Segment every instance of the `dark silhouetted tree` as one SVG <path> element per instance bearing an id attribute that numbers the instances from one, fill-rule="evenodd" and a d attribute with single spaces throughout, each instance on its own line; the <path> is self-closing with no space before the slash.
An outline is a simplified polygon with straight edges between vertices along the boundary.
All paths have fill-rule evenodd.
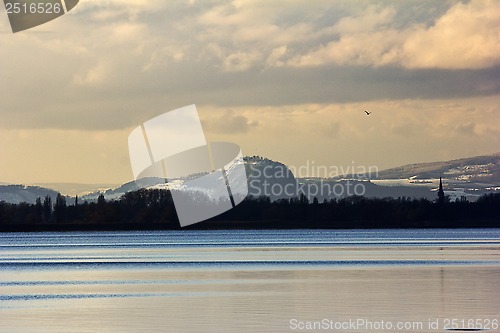
<path id="1" fill-rule="evenodd" d="M 100 194 L 98 198 L 97 203 L 99 205 L 104 205 L 106 202 L 105 198 L 103 194 Z"/>
<path id="2" fill-rule="evenodd" d="M 56 197 L 56 200 L 54 206 L 54 219 L 56 223 L 62 223 L 65 221 L 66 209 L 66 200 L 64 196 L 59 193 L 58 193 Z"/>
<path id="3" fill-rule="evenodd" d="M 41 200 L 40 196 L 39 198 L 38 196 L 35 202 L 35 210 L 36 222 L 38 223 L 42 222 L 43 218 L 43 208 Z"/>
<path id="4" fill-rule="evenodd" d="M 48 195 L 44 198 L 43 207 L 43 220 L 45 223 L 49 223 L 51 222 L 52 212 L 52 201 L 50 196 Z"/>

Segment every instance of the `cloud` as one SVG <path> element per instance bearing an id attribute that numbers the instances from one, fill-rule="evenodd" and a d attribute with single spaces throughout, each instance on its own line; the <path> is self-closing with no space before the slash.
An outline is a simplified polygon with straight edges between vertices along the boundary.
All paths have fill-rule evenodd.
<path id="1" fill-rule="evenodd" d="M 477 135 L 475 129 L 476 125 L 472 122 L 466 122 L 468 123 L 458 124 L 455 129 L 458 135 L 472 136 L 476 136 Z"/>
<path id="2" fill-rule="evenodd" d="M 245 115 L 237 114 L 231 110 L 225 110 L 220 116 L 212 117 L 204 120 L 204 126 L 210 131 L 214 132 L 218 134 L 233 134 L 237 133 L 241 134 L 246 132 L 253 128 L 255 128 L 260 124 L 256 121 L 250 121 Z"/>
<path id="3" fill-rule="evenodd" d="M 148 32 L 145 24 L 131 23 L 117 23 L 119 24 L 114 24 L 109 27 L 109 32 L 105 31 L 103 32 L 108 34 L 108 38 L 109 42 L 118 44 L 131 43 L 143 40 L 147 37 Z"/>
<path id="4" fill-rule="evenodd" d="M 386 29 L 394 19 L 397 11 L 392 7 L 383 7 L 381 8 L 374 5 L 370 5 L 359 15 L 345 17 L 339 20 L 337 24 L 333 27 L 332 31 L 341 35 L 348 34 L 368 33 L 377 30 Z"/>
<path id="5" fill-rule="evenodd" d="M 307 50 L 306 54 L 299 54 L 288 60 L 287 65 L 295 67 L 302 67 L 336 65 L 369 66 L 375 67 L 395 64 L 399 61 L 402 45 L 408 32 L 404 29 L 400 30 L 393 28 L 397 12 L 395 8 L 376 5 L 366 6 L 362 11 L 358 11 L 340 19 L 329 31 L 328 41 L 311 50 Z"/>
<path id="6" fill-rule="evenodd" d="M 281 47 L 274 48 L 266 60 L 266 65 L 269 66 L 275 66 L 279 67 L 284 65 L 284 61 L 282 59 L 285 54 L 286 54 L 287 50 L 287 46 L 279 46 Z"/>
<path id="7" fill-rule="evenodd" d="M 250 107 L 362 102 L 384 100 L 455 98 L 496 95 L 500 92 L 500 65 L 482 68 L 496 61 L 485 62 L 474 53 L 460 68 L 460 56 L 448 61 L 444 58 L 433 64 L 416 54 L 430 48 L 417 48 L 407 41 L 422 42 L 457 24 L 453 19 L 462 15 L 469 29 L 459 30 L 466 40 L 476 30 L 487 38 L 487 27 L 496 25 L 495 2 L 475 3 L 420 1 L 361 3 L 346 1 L 327 2 L 293 1 L 222 1 L 179 2 L 116 0 L 105 1 L 89 0 L 78 5 L 73 13 L 35 29 L 54 31 L 42 34 L 0 34 L 0 61 L 5 64 L 0 82 L 0 128 L 119 129 L 135 125 L 160 113 L 193 103 L 234 109 L 243 106 Z M 491 49 L 496 52 L 495 43 L 489 43 L 473 50 Z M 490 54 L 485 50 L 476 54 Z M 454 68 L 441 68 L 447 64 Z"/>
<path id="8" fill-rule="evenodd" d="M 339 65 L 378 66 L 399 66 L 411 69 L 435 68 L 440 69 L 475 69 L 488 68 L 500 65 L 500 36 L 497 32 L 500 28 L 500 2 L 492 0 L 474 0 L 466 4 L 459 2 L 452 6 L 448 11 L 429 26 L 423 23 L 418 23 L 396 30 L 396 9 L 389 7 L 369 6 L 360 14 L 343 18 L 332 28 L 332 40 L 312 51 L 295 56 L 286 63 L 291 66 L 321 66 L 331 64 Z"/>
<path id="9" fill-rule="evenodd" d="M 79 86 L 91 86 L 95 87 L 101 85 L 106 79 L 107 74 L 110 69 L 106 63 L 102 62 L 95 66 L 81 73 L 75 74 L 73 81 L 73 83 Z"/>
<path id="10" fill-rule="evenodd" d="M 98 182 L 102 180 L 119 182 L 131 179 L 125 139 L 132 128 L 164 112 L 195 103 L 207 129 L 207 139 L 238 142 L 246 155 L 259 154 L 296 166 L 309 159 L 325 165 L 376 164 L 381 168 L 404 164 L 498 151 L 499 131 L 500 68 L 498 2 L 486 0 L 458 1 L 413 0 L 399 1 L 222 0 L 199 1 L 85 0 L 66 16 L 23 33 L 11 34 L 7 19 L 0 22 L 0 60 L 2 64 L 0 86 L 0 146 L 4 179 L 20 179 Z M 372 116 L 366 118 L 363 109 L 373 110 Z"/>
<path id="11" fill-rule="evenodd" d="M 433 26 L 429 28 L 419 27 L 415 28 L 405 41 L 402 48 L 404 53 L 403 64 L 410 68 L 430 68 L 463 69 L 485 68 L 500 65 L 500 36 L 498 32 L 500 28 L 500 2 L 493 0 L 474 0 L 467 4 L 458 3 L 454 6 L 444 15 L 437 20 Z"/>
<path id="12" fill-rule="evenodd" d="M 288 65 L 297 67 L 320 66 L 329 64 L 342 65 L 371 66 L 375 67 L 394 64 L 400 56 L 400 51 L 395 46 L 404 40 L 400 33 L 394 30 L 387 30 L 366 34 L 351 34 L 343 35 L 338 41 L 334 41 L 310 53 L 296 57 L 287 62 Z"/>
<path id="13" fill-rule="evenodd" d="M 256 62 L 260 60 L 261 56 L 258 52 L 235 52 L 225 57 L 223 67 L 225 71 L 245 71 L 253 67 Z"/>
<path id="14" fill-rule="evenodd" d="M 336 121 L 333 121 L 323 126 L 323 131 L 324 133 L 327 137 L 335 139 L 338 138 L 340 133 L 341 127 L 340 123 Z"/>
<path id="15" fill-rule="evenodd" d="M 413 137 L 416 135 L 424 135 L 424 133 L 420 132 L 421 128 L 419 125 L 411 123 L 403 123 L 399 122 L 399 123 L 391 125 L 391 129 L 392 133 L 404 138 Z"/>

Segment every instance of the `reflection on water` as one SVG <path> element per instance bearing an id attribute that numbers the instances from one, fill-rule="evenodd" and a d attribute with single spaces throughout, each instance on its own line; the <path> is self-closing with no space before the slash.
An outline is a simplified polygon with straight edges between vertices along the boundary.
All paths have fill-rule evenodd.
<path id="1" fill-rule="evenodd" d="M 406 331 L 443 332 L 446 319 L 500 320 L 500 230 L 348 231 L 298 230 L 292 231 L 196 231 L 0 234 L 0 332 L 266 332 L 313 331 L 294 329 L 300 325 L 327 320 L 338 323 L 360 320 L 372 323 L 389 322 L 422 323 L 421 327 Z M 344 332 L 360 332 L 371 331 L 366 327 L 345 327 Z M 428 326 L 437 320 L 439 324 L 438 330 Z"/>

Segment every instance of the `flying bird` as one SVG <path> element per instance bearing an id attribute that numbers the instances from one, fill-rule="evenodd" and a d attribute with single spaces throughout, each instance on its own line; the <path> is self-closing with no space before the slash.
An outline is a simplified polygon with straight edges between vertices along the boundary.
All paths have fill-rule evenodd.
<path id="1" fill-rule="evenodd" d="M 367 110 L 363 111 L 365 112 L 368 117 L 372 112 L 368 112 Z"/>

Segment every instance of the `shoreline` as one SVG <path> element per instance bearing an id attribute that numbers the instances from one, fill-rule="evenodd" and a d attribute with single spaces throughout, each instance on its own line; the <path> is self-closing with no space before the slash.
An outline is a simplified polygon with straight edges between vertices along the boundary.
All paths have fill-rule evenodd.
<path id="1" fill-rule="evenodd" d="M 376 224 L 368 225 L 370 221 L 335 221 L 333 225 L 327 225 L 323 223 L 313 223 L 310 221 L 274 221 L 271 220 L 267 221 L 206 221 L 184 227 L 177 224 L 165 223 L 107 223 L 103 224 L 91 223 L 58 224 L 54 223 L 46 224 L 32 224 L 0 225 L 0 233 L 56 232 L 65 232 L 88 231 L 102 232 L 113 231 L 148 231 L 171 230 L 273 230 L 304 230 L 308 229 L 341 230 L 365 230 L 384 229 L 391 230 L 400 229 L 404 230 L 429 229 L 480 229 L 485 228 L 500 229 L 500 221 L 488 220 L 446 221 L 414 221 L 410 224 L 406 222 L 399 225 L 390 225 Z"/>

